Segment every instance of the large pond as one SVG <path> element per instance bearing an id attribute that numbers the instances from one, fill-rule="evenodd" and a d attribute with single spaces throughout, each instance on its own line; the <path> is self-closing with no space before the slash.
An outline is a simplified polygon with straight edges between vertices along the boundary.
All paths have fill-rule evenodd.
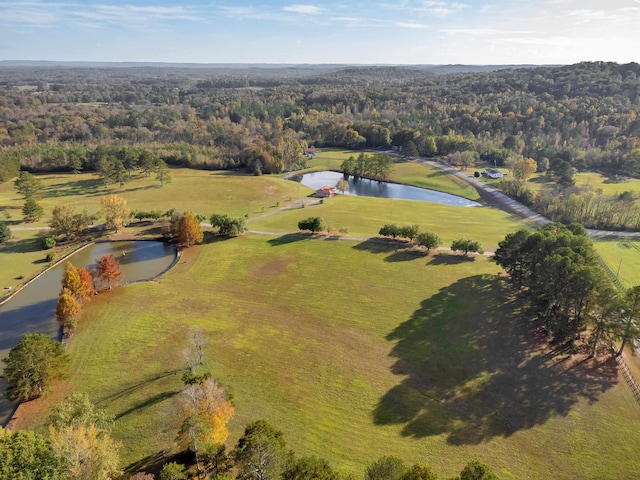
<path id="1" fill-rule="evenodd" d="M 360 196 L 423 201 L 455 206 L 479 206 L 479 203 L 457 196 L 427 189 L 404 185 L 358 178 L 348 177 L 349 187 L 345 194 Z M 298 181 L 306 186 L 316 190 L 325 186 L 335 186 L 339 180 L 345 178 L 342 173 L 331 171 L 320 171 L 291 177 L 292 180 Z"/>
<path id="2" fill-rule="evenodd" d="M 19 342 L 23 335 L 30 333 L 47 333 L 56 339 L 60 339 L 60 327 L 55 317 L 55 308 L 60 291 L 65 262 L 64 261 L 38 278 L 0 307 L 0 359 L 5 358 L 11 348 Z M 86 268 L 95 264 L 95 259 L 107 254 L 113 254 L 120 261 L 123 282 L 131 282 L 153 278 L 167 269 L 175 261 L 176 251 L 174 246 L 155 241 L 138 241 L 134 242 L 109 242 L 93 244 L 75 253 L 68 259 L 75 266 Z M 0 424 L 4 425 L 16 406 L 0 397 Z M 7 385 L 0 380 L 0 395 L 5 389 Z M 0 372 L 4 367 L 3 362 L 0 366 Z"/>

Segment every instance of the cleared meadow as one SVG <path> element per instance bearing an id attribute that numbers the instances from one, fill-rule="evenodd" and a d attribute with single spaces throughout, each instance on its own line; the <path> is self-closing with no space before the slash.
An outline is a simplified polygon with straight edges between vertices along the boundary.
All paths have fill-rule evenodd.
<path id="1" fill-rule="evenodd" d="M 187 329 L 202 327 L 211 335 L 207 351 L 213 374 L 233 396 L 239 415 L 232 422 L 229 444 L 235 443 L 247 421 L 263 418 L 284 431 L 288 443 L 299 455 L 322 455 L 343 471 L 361 476 L 365 465 L 382 455 L 395 454 L 410 462 L 424 462 L 446 477 L 454 475 L 471 458 L 481 458 L 503 478 L 558 478 L 632 478 L 640 474 L 640 411 L 626 383 L 619 381 L 614 364 L 575 364 L 540 350 L 518 305 L 497 277 L 498 267 L 484 256 L 469 260 L 443 253 L 424 256 L 358 242 L 248 236 L 225 241 L 214 241 L 188 251 L 180 264 L 158 282 L 130 286 L 102 295 L 87 306 L 80 328 L 69 347 L 73 367 L 66 389 L 88 392 L 93 401 L 116 416 L 114 435 L 125 444 L 124 462 L 137 462 L 172 445 L 178 428 L 171 406 L 180 387 Z"/>

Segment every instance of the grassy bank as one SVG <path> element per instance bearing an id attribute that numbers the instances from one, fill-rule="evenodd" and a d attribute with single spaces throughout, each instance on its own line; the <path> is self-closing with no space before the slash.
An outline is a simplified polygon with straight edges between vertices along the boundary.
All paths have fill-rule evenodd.
<path id="1" fill-rule="evenodd" d="M 114 435 L 125 443 L 124 462 L 136 462 L 173 444 L 177 429 L 171 403 L 181 386 L 180 372 L 188 328 L 201 327 L 211 334 L 207 352 L 213 373 L 233 396 L 239 414 L 232 423 L 230 443 L 235 442 L 247 421 L 263 417 L 283 430 L 290 445 L 301 455 L 313 454 L 327 458 L 343 471 L 362 475 L 364 466 L 383 454 L 396 454 L 410 462 L 420 461 L 433 466 L 440 475 L 453 476 L 471 458 L 481 458 L 503 478 L 560 478 L 631 478 L 640 474 L 640 413 L 630 392 L 612 365 L 572 364 L 563 358 L 541 353 L 518 306 L 495 275 L 499 269 L 485 257 L 469 261 L 445 254 L 417 256 L 366 243 L 250 236 L 211 243 L 188 251 L 180 264 L 159 282 L 130 286 L 98 297 L 86 309 L 86 318 L 69 347 L 72 363 L 69 389 L 88 392 L 93 400 L 116 416 Z"/>

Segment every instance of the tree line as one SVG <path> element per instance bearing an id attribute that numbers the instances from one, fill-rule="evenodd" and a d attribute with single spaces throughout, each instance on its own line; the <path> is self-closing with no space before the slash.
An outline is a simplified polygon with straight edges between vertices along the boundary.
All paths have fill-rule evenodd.
<path id="1" fill-rule="evenodd" d="M 621 342 L 616 354 L 620 355 L 626 345 L 639 337 L 640 333 L 636 322 L 640 317 L 640 285 L 623 292 L 618 291 L 603 268 L 583 226 L 576 224 L 565 226 L 558 223 L 551 223 L 534 232 L 523 229 L 507 235 L 495 253 L 495 260 L 509 274 L 509 281 L 515 292 L 528 303 L 535 322 L 548 334 L 554 344 L 563 345 L 572 350 L 585 333 L 589 334 L 580 343 L 587 345 L 591 355 L 596 355 L 602 343 L 613 349 L 614 342 Z"/>
<path id="2" fill-rule="evenodd" d="M 96 168 L 88 153 L 101 145 L 122 147 L 126 144 L 155 150 L 164 161 L 203 168 L 254 168 L 258 163 L 265 173 L 293 169 L 300 160 L 300 148 L 309 145 L 358 149 L 398 147 L 410 154 L 429 156 L 473 151 L 490 164 L 500 165 L 514 153 L 541 163 L 561 158 L 576 170 L 598 169 L 615 174 L 640 176 L 638 101 L 640 65 L 594 62 L 558 67 L 545 67 L 431 76 L 401 68 L 386 69 L 381 77 L 360 75 L 367 69 L 344 69 L 334 75 L 310 75 L 305 78 L 283 78 L 260 89 L 245 89 L 244 80 L 229 89 L 218 82 L 222 74 L 212 70 L 203 81 L 183 72 L 173 79 L 156 73 L 136 82 L 105 72 L 74 70 L 74 80 L 65 81 L 62 75 L 34 69 L 33 78 L 50 76 L 53 82 L 41 81 L 35 91 L 14 88 L 25 81 L 18 72 L 8 72 L 0 89 L 0 174 L 5 180 L 16 175 L 19 164 L 31 169 L 75 169 L 79 163 L 86 170 Z"/>

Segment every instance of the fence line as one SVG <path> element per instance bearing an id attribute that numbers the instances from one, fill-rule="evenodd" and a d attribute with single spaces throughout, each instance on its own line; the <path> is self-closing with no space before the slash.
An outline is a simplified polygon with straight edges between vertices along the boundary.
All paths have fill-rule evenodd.
<path id="1" fill-rule="evenodd" d="M 640 386 L 629 369 L 622 355 L 618 355 L 616 358 L 617 363 L 621 370 L 626 381 L 629 385 L 638 403 L 640 403 Z"/>

